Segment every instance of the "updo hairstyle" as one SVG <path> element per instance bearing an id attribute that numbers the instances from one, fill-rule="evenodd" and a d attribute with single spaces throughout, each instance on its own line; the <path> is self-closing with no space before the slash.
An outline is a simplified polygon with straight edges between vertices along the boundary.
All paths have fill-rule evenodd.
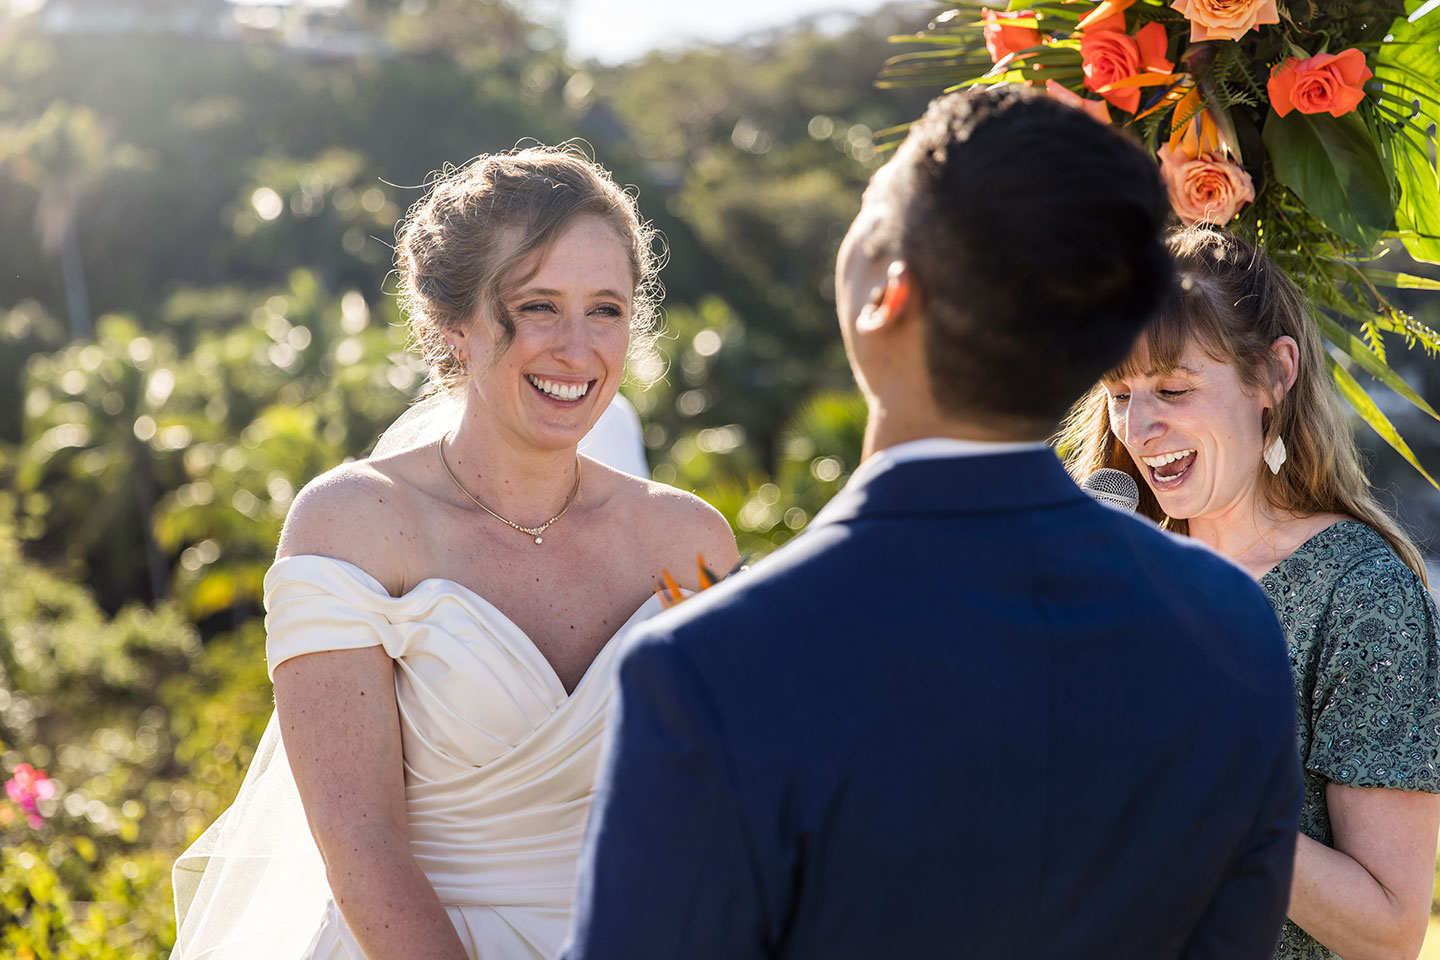
<path id="1" fill-rule="evenodd" d="M 479 156 L 458 167 L 448 165 L 429 180 L 426 194 L 411 207 L 397 229 L 396 262 L 400 306 L 407 317 L 412 339 L 429 367 L 436 392 L 462 385 L 467 371 L 451 349 L 444 333 L 455 328 L 465 329 L 481 318 L 496 325 L 497 357 L 513 339 L 516 327 L 505 306 L 506 297 L 533 277 L 561 234 L 581 216 L 598 216 L 611 226 L 625 245 L 634 287 L 629 358 L 634 361 L 653 352 L 662 290 L 657 274 L 665 255 L 654 227 L 641 220 L 634 196 L 616 185 L 609 173 L 573 144 L 538 146 Z M 521 275 L 515 269 L 538 252 L 531 270 Z"/>

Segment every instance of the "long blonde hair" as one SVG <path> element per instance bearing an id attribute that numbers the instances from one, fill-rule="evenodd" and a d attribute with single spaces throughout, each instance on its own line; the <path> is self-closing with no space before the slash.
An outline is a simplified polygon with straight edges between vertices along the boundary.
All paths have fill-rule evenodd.
<path id="1" fill-rule="evenodd" d="M 1293 387 L 1274 403 L 1265 426 L 1265 444 L 1282 437 L 1288 455 L 1282 470 L 1274 474 L 1257 459 L 1255 470 L 1261 494 L 1270 505 L 1304 515 L 1327 513 L 1347 515 L 1368 524 L 1384 538 L 1400 558 L 1428 584 L 1425 563 L 1414 542 L 1376 500 L 1361 464 L 1359 451 L 1325 366 L 1322 343 L 1309 305 L 1294 283 L 1261 251 L 1218 229 L 1194 226 L 1174 232 L 1168 243 L 1180 281 L 1142 335 L 1152 369 L 1164 373 L 1176 367 L 1186 346 L 1194 342 L 1216 360 L 1233 365 L 1246 388 L 1264 393 L 1279 378 L 1271 346 L 1279 336 L 1292 336 L 1298 346 L 1298 371 Z M 1137 512 L 1178 533 L 1188 533 L 1187 521 L 1166 516 L 1126 449 L 1110 429 L 1107 389 L 1098 383 L 1071 411 L 1055 439 L 1071 475 L 1078 480 L 1101 468 L 1121 469 L 1135 478 L 1141 494 Z M 1121 379 L 1139 373 L 1134 351 L 1129 358 L 1101 380 Z"/>

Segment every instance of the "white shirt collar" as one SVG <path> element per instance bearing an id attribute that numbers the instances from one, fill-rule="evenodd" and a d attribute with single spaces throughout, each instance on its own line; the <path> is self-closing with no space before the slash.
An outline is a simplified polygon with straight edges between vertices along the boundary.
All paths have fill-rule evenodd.
<path id="1" fill-rule="evenodd" d="M 983 441 L 944 437 L 932 437 L 897 444 L 874 453 L 855 470 L 847 482 L 847 486 L 867 481 L 874 476 L 900 463 L 943 458 L 985 456 L 1037 451 L 1050 449 L 1043 441 Z"/>

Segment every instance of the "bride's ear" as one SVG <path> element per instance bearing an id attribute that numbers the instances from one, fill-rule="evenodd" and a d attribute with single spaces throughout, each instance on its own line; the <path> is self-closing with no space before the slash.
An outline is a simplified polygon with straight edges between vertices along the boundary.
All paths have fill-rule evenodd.
<path id="1" fill-rule="evenodd" d="M 859 332 L 868 333 L 880 332 L 898 326 L 908 314 L 916 294 L 913 274 L 904 261 L 894 260 L 888 265 L 884 285 L 877 285 L 872 291 L 870 300 L 862 309 L 856 321 L 856 328 Z"/>

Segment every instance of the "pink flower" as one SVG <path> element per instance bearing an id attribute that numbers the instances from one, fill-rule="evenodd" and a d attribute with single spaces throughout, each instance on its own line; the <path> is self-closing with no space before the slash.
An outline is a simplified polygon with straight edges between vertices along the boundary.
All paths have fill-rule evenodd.
<path id="1" fill-rule="evenodd" d="M 1184 15 L 1191 23 L 1191 43 L 1217 39 L 1239 40 L 1249 31 L 1263 24 L 1278 24 L 1279 19 L 1275 0 L 1175 0 L 1170 6 Z"/>
<path id="2" fill-rule="evenodd" d="M 52 798 L 55 794 L 55 786 L 43 770 L 39 771 L 29 764 L 22 763 L 15 767 L 12 778 L 4 784 L 7 796 L 24 811 L 31 826 L 38 829 L 45 822 L 38 808 L 38 801 Z"/>
<path id="3" fill-rule="evenodd" d="M 1142 91 L 1137 87 L 1106 88 L 1111 84 L 1144 73 L 1170 74 L 1174 64 L 1164 57 L 1168 41 L 1163 25 L 1157 22 L 1146 24 L 1133 37 L 1125 32 L 1123 14 L 1117 13 L 1087 28 L 1081 39 L 1082 68 L 1085 77 L 1084 86 L 1095 92 L 1115 106 L 1132 113 L 1138 109 Z"/>
<path id="4" fill-rule="evenodd" d="M 985 9 L 982 13 L 984 42 L 993 62 L 997 64 L 1007 60 L 1017 52 L 1042 43 L 1043 37 L 1039 29 L 1011 24 L 1005 21 L 1020 19 L 1032 19 L 1035 15 L 1033 11 L 1000 12 L 992 9 Z"/>
<path id="5" fill-rule="evenodd" d="M 1328 112 L 1336 118 L 1354 110 L 1364 98 L 1363 84 L 1373 76 L 1361 51 L 1352 47 L 1337 54 L 1321 54 L 1305 59 L 1286 60 L 1274 70 L 1267 84 L 1271 105 L 1279 116 L 1285 116 L 1293 109 L 1305 114 Z"/>
<path id="6" fill-rule="evenodd" d="M 1251 176 L 1239 165 L 1212 154 L 1202 154 L 1196 157 L 1187 156 L 1182 150 L 1173 150 L 1167 145 L 1158 151 L 1162 173 L 1173 209 L 1185 224 L 1206 223 L 1224 225 L 1232 219 L 1244 204 L 1254 200 L 1255 195 Z"/>
<path id="7" fill-rule="evenodd" d="M 1109 110 L 1104 100 L 1094 100 L 1081 97 L 1073 91 L 1052 79 L 1046 81 L 1045 90 L 1048 95 L 1068 105 L 1082 110 L 1100 122 L 1108 124 L 1110 120 Z"/>

